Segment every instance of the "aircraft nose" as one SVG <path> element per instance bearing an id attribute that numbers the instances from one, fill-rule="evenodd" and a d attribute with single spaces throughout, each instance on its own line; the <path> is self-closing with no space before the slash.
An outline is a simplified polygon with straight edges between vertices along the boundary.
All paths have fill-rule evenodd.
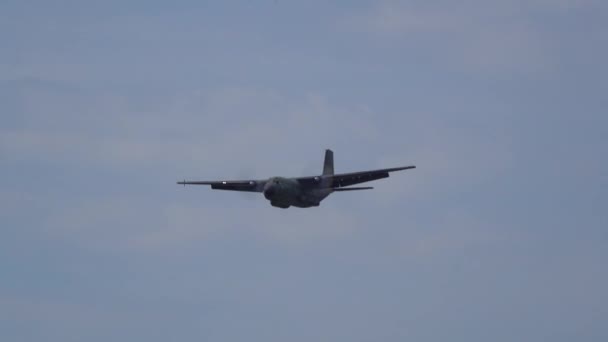
<path id="1" fill-rule="evenodd" d="M 276 192 L 275 188 L 272 185 L 264 190 L 264 194 L 265 198 L 269 200 L 272 199 L 272 198 Z"/>

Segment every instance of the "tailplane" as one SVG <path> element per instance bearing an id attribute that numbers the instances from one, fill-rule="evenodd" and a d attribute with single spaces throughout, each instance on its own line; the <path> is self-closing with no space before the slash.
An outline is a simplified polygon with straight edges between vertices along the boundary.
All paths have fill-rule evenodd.
<path id="1" fill-rule="evenodd" d="M 327 149 L 325 153 L 325 156 L 323 170 L 323 175 L 333 175 L 334 173 L 334 164 L 333 153 L 334 152 L 329 149 Z"/>
<path id="2" fill-rule="evenodd" d="M 331 190 L 339 192 L 342 191 L 348 191 L 365 190 L 369 190 L 374 188 L 372 187 L 346 187 L 342 188 L 334 188 Z"/>

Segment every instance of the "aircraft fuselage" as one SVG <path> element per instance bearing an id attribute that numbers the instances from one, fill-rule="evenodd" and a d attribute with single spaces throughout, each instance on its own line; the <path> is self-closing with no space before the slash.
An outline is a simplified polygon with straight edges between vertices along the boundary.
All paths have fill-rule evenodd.
<path id="1" fill-rule="evenodd" d="M 265 198 L 270 201 L 272 206 L 283 208 L 287 208 L 291 206 L 303 208 L 318 206 L 322 200 L 331 194 L 334 190 L 326 188 L 316 188 L 304 187 L 295 179 L 280 177 L 273 177 L 268 180 L 264 186 L 263 193 Z"/>

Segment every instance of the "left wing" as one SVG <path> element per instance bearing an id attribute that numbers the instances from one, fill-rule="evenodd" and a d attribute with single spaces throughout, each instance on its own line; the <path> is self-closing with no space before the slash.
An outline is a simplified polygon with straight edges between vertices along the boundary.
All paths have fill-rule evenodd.
<path id="1" fill-rule="evenodd" d="M 410 169 L 414 169 L 416 167 L 412 165 L 413 166 L 408 166 L 374 170 L 331 175 L 326 175 L 314 177 L 309 177 L 297 178 L 297 181 L 305 185 L 317 185 L 321 184 L 322 187 L 327 188 L 339 188 L 371 181 L 389 177 L 389 173 L 392 172 Z"/>
<path id="2" fill-rule="evenodd" d="M 221 190 L 243 191 L 248 192 L 262 192 L 265 184 L 267 180 L 251 180 L 229 181 L 188 181 L 184 180 L 176 183 L 182 185 L 210 185 L 212 189 Z"/>

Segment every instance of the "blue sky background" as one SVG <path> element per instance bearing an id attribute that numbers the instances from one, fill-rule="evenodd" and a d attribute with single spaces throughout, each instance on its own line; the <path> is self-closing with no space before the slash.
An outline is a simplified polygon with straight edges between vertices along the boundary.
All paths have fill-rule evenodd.
<path id="1" fill-rule="evenodd" d="M 103 1 L 3 1 L 0 5 L 0 335 L 1 341 L 606 341 L 608 337 L 608 163 L 605 156 L 608 145 L 608 5 L 601 0 L 429 1 L 263 1 Z M 318 209 L 272 209 L 263 196 L 175 186 L 177 179 L 263 178 L 276 175 L 295 176 L 320 173 L 324 148 L 335 150 L 337 172 L 415 164 L 419 167 L 374 183 L 374 192 L 333 194 Z"/>

